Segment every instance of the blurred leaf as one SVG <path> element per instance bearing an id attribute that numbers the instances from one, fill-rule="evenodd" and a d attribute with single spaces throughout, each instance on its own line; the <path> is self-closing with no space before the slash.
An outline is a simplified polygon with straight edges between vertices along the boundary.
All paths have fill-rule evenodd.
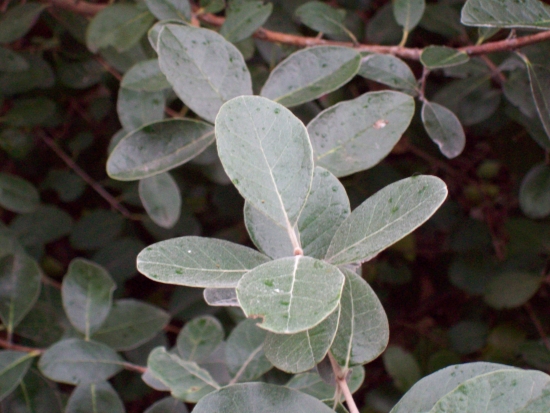
<path id="1" fill-rule="evenodd" d="M 49 65 L 40 55 L 27 53 L 20 53 L 28 61 L 29 65 L 28 70 L 17 72 L 15 76 L 14 73 L 6 72 L 0 73 L 0 94 L 6 96 L 10 96 L 15 94 L 27 92 L 37 88 L 44 89 L 51 87 L 54 83 L 55 79 L 54 73 Z"/>
<path id="2" fill-rule="evenodd" d="M 188 0 L 144 0 L 148 8 L 155 17 L 160 20 L 180 19 L 186 21 L 191 21 L 191 6 Z"/>
<path id="3" fill-rule="evenodd" d="M 35 304 L 40 294 L 42 272 L 35 260 L 23 253 L 9 254 L 0 258 L 0 318 L 5 328 L 11 333 Z"/>
<path id="4" fill-rule="evenodd" d="M 515 271 L 516 272 L 505 272 L 492 277 L 486 286 L 484 294 L 484 299 L 487 304 L 492 307 L 498 309 L 519 307 L 531 299 L 538 291 L 543 281 L 541 277 L 533 274 Z"/>
<path id="5" fill-rule="evenodd" d="M 419 24 L 419 26 L 426 30 L 439 34 L 448 38 L 452 38 L 465 33 L 465 29 L 460 22 L 460 13 L 452 4 L 440 3 L 439 4 L 431 3 L 426 5 L 425 11 Z"/>
<path id="6" fill-rule="evenodd" d="M 120 84 L 121 88 L 137 91 L 154 92 L 160 91 L 172 87 L 160 69 L 158 59 L 151 59 L 138 63 L 125 73 Z"/>
<path id="7" fill-rule="evenodd" d="M 75 89 L 86 89 L 100 82 L 105 71 L 102 65 L 94 59 L 88 59 L 88 60 L 73 62 L 60 62 L 57 69 L 57 74 L 61 83 L 68 87 Z"/>
<path id="8" fill-rule="evenodd" d="M 215 138 L 212 126 L 204 122 L 188 119 L 168 119 L 146 125 L 126 135 L 116 146 L 111 153 L 107 161 L 107 172 L 112 179 L 123 180 L 136 180 L 146 178 L 169 170 L 181 165 L 196 156 L 209 146 Z"/>
<path id="9" fill-rule="evenodd" d="M 529 341 L 520 346 L 520 350 L 522 357 L 526 362 L 535 367 L 542 370 L 547 370 L 550 366 L 550 350 L 545 346 L 543 342 Z"/>
<path id="10" fill-rule="evenodd" d="M 434 69 L 464 64 L 469 61 L 469 57 L 466 53 L 458 51 L 455 49 L 443 46 L 429 46 L 424 48 L 421 54 L 420 59 L 421 63 L 428 69 Z"/>
<path id="11" fill-rule="evenodd" d="M 481 322 L 464 320 L 466 321 L 461 321 L 449 329 L 448 334 L 451 346 L 454 350 L 461 354 L 469 354 L 479 350 L 485 346 L 488 333 L 488 328 L 486 324 Z"/>
<path id="12" fill-rule="evenodd" d="M 520 348 L 526 339 L 526 332 L 506 324 L 499 324 L 490 331 L 487 340 L 487 345 L 490 351 L 495 353 L 499 357 L 508 357 L 513 358 L 520 353 Z"/>
<path id="13" fill-rule="evenodd" d="M 402 36 L 402 30 L 395 20 L 393 13 L 392 3 L 388 2 L 378 9 L 369 21 L 367 26 L 366 35 L 368 41 L 373 44 L 388 45 L 398 44 Z"/>
<path id="14" fill-rule="evenodd" d="M 202 316 L 193 319 L 185 324 L 183 329 L 178 333 L 176 344 L 179 354 L 184 360 L 200 362 L 207 360 L 210 355 L 222 342 L 224 338 L 224 331 L 220 322 L 215 318 L 211 316 Z"/>
<path id="15" fill-rule="evenodd" d="M 64 202 L 72 202 L 79 198 L 86 188 L 86 183 L 82 178 L 70 170 L 66 169 L 50 169 L 46 178 L 41 185 L 41 189 L 53 189 L 58 195 L 60 200 Z"/>
<path id="16" fill-rule="evenodd" d="M 524 115 L 530 118 L 538 117 L 537 109 L 533 97 L 533 93 L 530 88 L 529 83 L 530 83 L 527 71 L 523 70 L 515 70 L 511 72 L 503 86 L 503 92 L 506 98 Z M 546 138 L 549 144 L 550 146 L 550 139 Z"/>
<path id="17" fill-rule="evenodd" d="M 78 385 L 73 391 L 67 402 L 67 406 L 64 413 L 102 412 L 117 413 L 125 413 L 125 409 L 122 401 L 117 393 L 107 381 L 101 381 L 96 383 Z"/>
<path id="18" fill-rule="evenodd" d="M 437 371 L 452 365 L 459 364 L 461 360 L 460 356 L 455 352 L 450 350 L 444 349 L 430 355 L 427 365 L 427 369 L 429 373 L 433 373 Z"/>
<path id="19" fill-rule="evenodd" d="M 38 365 L 41 372 L 50 379 L 58 382 L 75 385 L 101 382 L 108 379 L 122 370 L 124 360 L 112 349 L 104 344 L 91 341 L 86 341 L 75 338 L 59 341 L 44 352 L 41 357 Z"/>
<path id="20" fill-rule="evenodd" d="M 137 255 L 145 246 L 143 242 L 136 238 L 130 237 L 126 237 L 113 240 L 106 244 L 92 256 L 92 260 L 96 262 L 107 270 L 115 282 L 121 284 L 126 280 L 137 273 L 135 260 Z"/>
<path id="21" fill-rule="evenodd" d="M 124 224 L 124 218 L 118 213 L 104 209 L 96 209 L 81 217 L 81 218 L 75 226 L 70 237 L 70 241 L 73 248 L 84 250 L 90 250 L 97 249 L 103 246 L 107 243 L 115 239 L 121 231 Z"/>
<path id="22" fill-rule="evenodd" d="M 347 35 L 349 32 L 345 25 L 346 10 L 333 7 L 328 4 L 318 1 L 310 1 L 303 4 L 295 10 L 295 16 L 305 25 L 310 28 L 323 34 L 336 35 Z"/>
<path id="23" fill-rule="evenodd" d="M 154 16 L 150 13 L 139 8 L 135 5 L 131 4 L 111 4 L 94 16 L 87 28 L 86 35 L 86 45 L 94 54 L 101 48 L 105 48 L 111 46 L 120 52 L 126 51 L 136 44 L 154 22 Z"/>
<path id="24" fill-rule="evenodd" d="M 387 156 L 409 125 L 414 112 L 414 100 L 409 96 L 399 92 L 384 91 L 366 93 L 352 100 L 341 102 L 328 108 L 315 117 L 308 125 L 307 129 L 312 142 L 316 165 L 327 169 L 339 178 L 359 171 L 371 168 Z"/>
<path id="25" fill-rule="evenodd" d="M 220 29 L 220 33 L 228 41 L 235 43 L 239 42 L 249 37 L 261 26 L 265 23 L 272 11 L 273 7 L 271 3 L 264 4 L 264 1 L 247 1 L 243 3 L 233 2 L 226 11 L 226 18 Z"/>
<path id="26" fill-rule="evenodd" d="M 137 269 L 151 279 L 160 282 L 197 287 L 234 287 L 242 276 L 248 271 L 269 260 L 266 256 L 252 249 L 226 241 L 215 239 L 187 236 L 164 241 L 151 245 L 143 250 L 137 257 Z"/>
<path id="27" fill-rule="evenodd" d="M 477 44 L 480 44 L 489 39 L 499 32 L 501 28 L 495 27 L 478 27 L 478 39 Z"/>
<path id="28" fill-rule="evenodd" d="M 398 24 L 402 27 L 405 33 L 409 33 L 412 29 L 418 25 L 423 15 L 426 5 L 424 0 L 396 0 L 392 2 L 393 8 L 393 14 Z"/>
<path id="29" fill-rule="evenodd" d="M 76 258 L 70 264 L 67 273 L 63 279 L 62 288 L 63 307 L 72 325 L 78 330 L 84 334 L 87 339 L 99 329 L 107 317 L 111 310 L 112 300 L 112 296 L 116 286 L 110 276 L 105 269 L 98 265 L 84 259 Z"/>
<path id="30" fill-rule="evenodd" d="M 0 43 L 10 43 L 24 36 L 33 26 L 41 13 L 47 6 L 36 2 L 27 2 L 18 4 L 3 12 L 3 16 L 0 20 Z"/>
<path id="31" fill-rule="evenodd" d="M 335 310 L 339 303 L 344 282 L 344 276 L 336 267 L 321 261 L 309 257 L 297 256 L 296 257 L 282 258 L 262 265 L 246 273 L 240 280 L 237 286 L 237 296 L 243 310 L 247 316 L 262 317 L 262 322 L 259 326 L 271 332 L 289 334 L 311 329 L 325 319 Z M 257 299 L 262 296 L 262 300 Z"/>
<path id="32" fill-rule="evenodd" d="M 27 372 L 33 361 L 33 358 L 39 354 L 35 353 L 27 353 L 18 351 L 2 350 L 0 353 L 0 400 L 2 400 L 12 392 L 13 392 L 22 380 Z"/>
<path id="33" fill-rule="evenodd" d="M 334 398 L 335 392 L 335 386 L 325 382 L 317 372 L 308 372 L 306 373 L 296 374 L 290 379 L 286 385 L 288 387 L 310 395 L 322 400 L 329 400 Z M 347 380 L 349 389 L 352 394 L 356 392 L 361 386 L 365 377 L 365 372 L 363 366 L 357 366 L 350 369 L 351 371 Z"/>
<path id="34" fill-rule="evenodd" d="M 488 256 L 479 248 L 467 251 L 463 254 L 457 255 L 451 263 L 449 270 L 449 279 L 453 285 L 470 294 L 483 294 L 487 283 L 490 279 L 497 269 L 492 257 Z"/>
<path id="35" fill-rule="evenodd" d="M 228 370 L 234 382 L 243 382 L 256 380 L 273 367 L 269 360 L 266 357 L 263 350 L 266 332 L 257 326 L 257 320 L 248 319 L 241 322 L 233 329 L 227 340 L 225 351 L 225 358 Z"/>
<path id="36" fill-rule="evenodd" d="M 213 122 L 222 104 L 236 96 L 252 94 L 251 77 L 241 54 L 234 46 L 212 30 L 171 24 L 166 24 L 160 34 L 158 46 L 159 60 L 160 67 L 173 87 L 175 92 L 186 105 L 197 114 L 209 122 Z M 202 47 L 206 43 L 208 47 Z"/>
<path id="37" fill-rule="evenodd" d="M 175 399 L 171 397 L 166 397 L 156 402 L 144 411 L 144 413 L 188 413 L 188 410 L 185 404 L 180 401 Z"/>
<path id="38" fill-rule="evenodd" d="M 164 117 L 164 109 L 165 103 L 163 91 L 155 92 L 138 91 L 128 89 L 121 87 L 119 90 L 117 102 L 117 111 L 119 119 L 123 127 L 127 132 L 131 132 L 151 123 L 162 121 Z"/>
<path id="39" fill-rule="evenodd" d="M 200 6 L 204 13 L 217 13 L 225 9 L 225 1 L 223 0 L 200 0 L 199 2 Z"/>
<path id="40" fill-rule="evenodd" d="M 533 219 L 539 219 L 550 215 L 550 166 L 543 164 L 538 164 L 531 168 L 529 172 L 525 176 L 522 181 L 519 193 L 519 200 L 520 206 L 524 214 Z"/>
<path id="41" fill-rule="evenodd" d="M 422 377 L 420 368 L 417 361 L 412 354 L 396 346 L 391 346 L 386 349 L 383 355 L 384 366 L 389 375 L 393 378 L 395 386 L 405 393 L 408 390 Z"/>
<path id="42" fill-rule="evenodd" d="M 349 81 L 356 75 L 360 65 L 360 55 L 354 50 L 350 48 L 334 46 L 317 46 L 307 48 L 294 53 L 276 66 L 265 83 L 260 94 L 285 106 L 290 107 L 313 100 L 329 92 L 336 90 Z"/>
<path id="43" fill-rule="evenodd" d="M 29 63 L 24 56 L 16 52 L 6 48 L 0 47 L 0 72 L 19 72 L 24 71 L 29 69 Z M 0 37 L 2 32 L 1 25 L 2 23 L 0 21 Z"/>
<path id="44" fill-rule="evenodd" d="M 550 69 L 540 64 L 534 64 L 527 60 L 526 62 L 533 96 L 540 119 L 548 136 L 550 137 L 550 96 L 549 98 L 550 90 Z M 547 5 L 549 17 L 550 15 L 550 6 Z"/>
<path id="45" fill-rule="evenodd" d="M 412 96 L 418 95 L 418 87 L 416 79 L 413 73 L 408 65 L 400 59 L 391 55 L 375 54 L 371 54 L 362 58 L 358 74 L 363 77 L 383 84 L 402 91 Z"/>
<path id="46" fill-rule="evenodd" d="M 427 133 L 434 142 L 439 146 L 440 150 L 447 158 L 451 159 L 461 154 L 465 146 L 465 134 L 460 122 L 454 113 L 445 107 L 435 103 L 424 100 L 422 111 L 422 120 Z"/>
<path id="47" fill-rule="evenodd" d="M 28 181 L 18 176 L 4 173 L 0 173 L 0 206 L 6 209 L 17 213 L 24 214 L 34 212 L 38 208 L 40 201 L 40 196 L 36 188 Z"/>
<path id="48" fill-rule="evenodd" d="M 164 228 L 171 228 L 176 224 L 180 216 L 182 204 L 182 197 L 178 185 L 172 176 L 168 172 L 165 172 L 143 179 L 139 181 L 139 190 L 140 198 L 147 213 L 152 220 L 158 225 Z"/>
<path id="49" fill-rule="evenodd" d="M 345 368 L 370 362 L 380 355 L 386 347 L 389 339 L 389 328 L 386 314 L 377 296 L 364 279 L 347 269 L 342 269 L 346 279 L 342 294 L 340 318 L 336 335 L 330 351 L 338 363 Z"/>
<path id="50" fill-rule="evenodd" d="M 546 29 L 550 29 L 550 7 L 542 2 L 537 0 L 524 0 L 520 1 L 510 0 L 468 0 L 462 10 L 462 15 L 461 20 L 462 24 L 469 26 L 475 26 L 517 28 Z"/>
<path id="51" fill-rule="evenodd" d="M 7 128 L 0 131 L 0 148 L 4 150 L 9 156 L 15 159 L 24 159 L 34 146 L 34 140 L 30 135 L 19 129 L 13 128 Z"/>
<path id="52" fill-rule="evenodd" d="M 8 125 L 16 127 L 30 127 L 40 125 L 47 125 L 48 120 L 54 116 L 56 111 L 56 106 L 55 102 L 48 98 L 41 96 L 36 98 L 20 99 L 15 100 L 11 109 L 4 115 L 2 120 Z"/>

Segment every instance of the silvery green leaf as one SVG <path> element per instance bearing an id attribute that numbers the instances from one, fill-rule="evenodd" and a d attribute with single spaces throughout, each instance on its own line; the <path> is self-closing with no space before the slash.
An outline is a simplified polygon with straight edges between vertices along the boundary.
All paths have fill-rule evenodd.
<path id="1" fill-rule="evenodd" d="M 405 392 L 411 388 L 422 376 L 420 367 L 414 356 L 410 353 L 397 346 L 389 346 L 385 351 L 383 355 L 383 359 L 385 370 L 392 378 L 396 387 L 403 392 Z"/>
<path id="2" fill-rule="evenodd" d="M 418 175 L 398 181 L 384 188 L 363 202 L 341 225 L 334 236 L 327 253 L 327 260 L 336 265 L 340 265 L 369 260 L 385 249 L 413 231 L 431 217 L 447 197 L 447 188 L 444 182 L 437 177 L 425 175 Z"/>
<path id="3" fill-rule="evenodd" d="M 166 397 L 156 402 L 149 407 L 143 413 L 188 413 L 188 410 L 185 404 L 178 400 L 177 400 L 172 397 Z"/>
<path id="4" fill-rule="evenodd" d="M 232 383 L 238 382 L 252 381 L 257 379 L 273 367 L 269 360 L 266 357 L 263 350 L 266 331 L 257 327 L 257 320 L 246 319 L 240 322 L 232 331 L 227 340 L 225 350 L 225 359 L 229 373 L 232 377 Z"/>
<path id="5" fill-rule="evenodd" d="M 525 62 L 527 66 L 532 93 L 540 119 L 548 136 L 550 137 L 550 69 L 544 65 L 533 63 L 527 60 Z"/>
<path id="6" fill-rule="evenodd" d="M 538 164 L 531 168 L 529 172 L 524 177 L 521 184 L 519 194 L 519 201 L 520 207 L 524 214 L 533 219 L 539 219 L 550 215 L 550 166 L 543 164 Z"/>
<path id="7" fill-rule="evenodd" d="M 255 413 L 286 412 L 300 412 L 333 413 L 333 410 L 314 397 L 286 387 L 272 384 L 262 383 L 244 383 L 225 387 L 217 391 L 212 393 L 200 400 L 193 410 L 193 413 L 211 413 L 215 412 L 232 413 L 242 413 L 250 410 L 252 405 Z"/>
<path id="8" fill-rule="evenodd" d="M 381 83 L 404 92 L 415 97 L 418 93 L 418 88 L 416 78 L 408 65 L 400 59 L 391 55 L 375 54 L 371 54 L 362 58 L 360 67 L 358 73 L 359 76 Z"/>
<path id="9" fill-rule="evenodd" d="M 240 280 L 237 286 L 237 296 L 243 310 L 248 317 L 262 318 L 262 323 L 258 326 L 275 333 L 291 334 L 308 330 L 316 326 L 329 316 L 337 307 L 340 299 L 344 282 L 344 277 L 338 268 L 313 258 L 301 256 L 295 256 L 276 260 L 262 265 L 246 273 Z"/>
<path id="10" fill-rule="evenodd" d="M 234 2 L 230 3 L 230 7 L 226 10 L 226 18 L 220 29 L 220 33 L 228 41 L 235 43 L 239 42 L 249 37 L 261 26 L 266 22 L 272 11 L 273 7 L 272 3 L 264 4 L 264 1 L 247 1 L 245 2 Z"/>
<path id="11" fill-rule="evenodd" d="M 451 159 L 459 155 L 463 150 L 465 146 L 465 134 L 460 122 L 454 113 L 445 107 L 433 102 L 429 102 L 428 100 L 424 100 L 421 114 L 423 123 L 427 133 L 434 142 L 439 146 L 440 150 L 447 158 Z"/>
<path id="12" fill-rule="evenodd" d="M 447 67 L 464 64 L 469 61 L 469 56 L 465 53 L 449 47 L 443 46 L 429 46 L 424 48 L 420 56 L 421 63 L 428 69 L 434 69 Z"/>
<path id="13" fill-rule="evenodd" d="M 3 47 L 0 47 L 0 72 L 9 72 L 14 73 L 28 70 L 30 67 L 29 63 L 24 56 L 19 53 Z"/>
<path id="14" fill-rule="evenodd" d="M 168 24 L 163 26 L 159 36 L 158 45 L 159 61 L 160 67 L 173 87 L 175 92 L 185 104 L 198 115 L 210 122 L 214 122 L 216 116 L 223 103 L 237 96 L 252 94 L 251 78 L 243 57 L 236 47 L 212 30 L 173 24 Z"/>
<path id="15" fill-rule="evenodd" d="M 423 378 L 414 385 L 393 408 L 390 413 L 424 413 L 428 411 L 444 396 L 456 388 L 462 383 L 477 376 L 483 376 L 490 372 L 501 371 L 512 371 L 516 368 L 500 364 L 481 362 L 476 362 L 447 367 Z"/>
<path id="16" fill-rule="evenodd" d="M 177 336 L 176 345 L 180 356 L 185 360 L 198 362 L 205 361 L 215 349 L 224 340 L 224 331 L 220 322 L 215 318 L 211 316 L 205 315 L 193 319 L 187 322 L 184 327 Z"/>
<path id="17" fill-rule="evenodd" d="M 10 211 L 22 214 L 33 212 L 37 209 L 40 202 L 40 196 L 36 187 L 26 180 L 18 176 L 4 173 L 0 173 L 0 207 L 4 208 Z"/>
<path id="18" fill-rule="evenodd" d="M 171 20 L 162 20 L 157 22 L 149 29 L 147 34 L 149 43 L 154 50 L 158 53 L 158 43 L 161 32 L 165 25 L 169 24 L 184 25 L 184 26 L 189 24 L 182 20 L 169 19 Z"/>
<path id="19" fill-rule="evenodd" d="M 159 66 L 158 59 L 152 59 L 144 61 L 138 63 L 125 73 L 120 84 L 121 88 L 137 91 L 152 92 L 157 92 L 171 87 L 165 76 L 161 71 Z"/>
<path id="20" fill-rule="evenodd" d="M 334 399 L 335 393 L 335 386 L 327 383 L 323 379 L 317 372 L 308 372 L 295 375 L 290 379 L 286 385 L 287 387 L 298 390 L 303 393 L 311 395 L 321 400 Z M 352 394 L 358 390 L 363 382 L 365 377 L 365 372 L 363 366 L 356 366 L 350 369 L 351 371 L 347 380 L 349 389 Z"/>
<path id="21" fill-rule="evenodd" d="M 312 369 L 317 364 L 323 360 L 333 342 L 337 330 L 340 313 L 340 305 L 334 312 L 317 326 L 309 330 L 303 332 L 292 334 L 275 334 L 268 331 L 264 345 L 264 352 L 269 361 L 276 367 L 281 370 L 291 373 L 300 373 Z"/>
<path id="22" fill-rule="evenodd" d="M 484 301 L 490 306 L 497 309 L 520 307 L 532 298 L 540 288 L 544 280 L 541 276 L 523 271 L 510 271 L 493 276 L 488 282 L 485 287 L 484 296 Z"/>
<path id="23" fill-rule="evenodd" d="M 37 2 L 23 2 L 15 5 L 7 10 L 3 10 L 3 15 L 0 21 L 0 43 L 10 43 L 24 36 L 32 27 L 37 20 L 42 11 L 48 6 Z"/>
<path id="24" fill-rule="evenodd" d="M 451 39 L 461 35 L 466 34 L 465 27 L 460 24 L 460 11 L 450 3 L 430 3 L 427 4 L 421 20 L 419 23 L 419 27 L 446 37 Z"/>
<path id="25" fill-rule="evenodd" d="M 14 391 L 24 377 L 33 362 L 33 358 L 37 356 L 37 354 L 18 351 L 6 350 L 2 350 L 0 353 L 0 400 L 2 400 L 13 391 Z"/>
<path id="26" fill-rule="evenodd" d="M 426 5 L 424 0 L 395 0 L 393 3 L 393 13 L 397 22 L 403 29 L 405 33 L 409 33 L 412 29 L 418 25 L 423 15 Z"/>
<path id="27" fill-rule="evenodd" d="M 386 314 L 378 298 L 366 281 L 349 269 L 341 269 L 345 276 L 345 282 L 342 294 L 340 316 L 337 332 L 330 350 L 338 363 L 345 368 L 370 362 L 380 355 L 386 347 L 389 339 L 389 327 Z"/>
<path id="28" fill-rule="evenodd" d="M 40 205 L 37 210 L 28 214 L 19 215 L 10 222 L 10 228 L 24 246 L 34 246 L 48 243 L 64 236 L 70 233 L 73 222 L 71 217 L 68 213 L 53 205 Z"/>
<path id="29" fill-rule="evenodd" d="M 223 240 L 187 236 L 159 242 L 144 249 L 137 257 L 137 267 L 139 271 L 148 277 L 158 282 L 195 287 L 214 288 L 235 287 L 240 279 L 245 273 L 261 264 L 270 261 L 268 257 L 252 249 Z"/>
<path id="30" fill-rule="evenodd" d="M 146 178 L 167 171 L 183 164 L 196 156 L 209 146 L 215 139 L 213 127 L 204 122 L 188 119 L 169 119 L 146 125 L 126 135 L 114 148 L 107 161 L 107 172 L 113 179 L 122 180 L 136 180 Z"/>
<path id="31" fill-rule="evenodd" d="M 297 220 L 311 186 L 313 175 L 313 162 L 312 151 L 307 132 L 302 122 L 287 109 L 281 105 L 261 97 L 243 96 L 229 101 L 220 109 L 215 128 L 219 156 L 226 172 L 243 197 L 255 207 L 285 229 L 293 241 L 294 249 L 299 246 L 293 227 Z"/>
<path id="32" fill-rule="evenodd" d="M 538 0 L 524 0 L 520 1 L 510 0 L 468 0 L 462 10 L 461 22 L 465 25 L 470 26 L 500 27 L 513 28 L 550 29 L 550 6 Z"/>
<path id="33" fill-rule="evenodd" d="M 274 68 L 264 85 L 260 94 L 285 106 L 290 107 L 310 101 L 339 88 L 353 78 L 359 69 L 360 61 L 360 54 L 350 48 L 334 46 L 317 46 L 307 48 L 293 53 Z"/>
<path id="34" fill-rule="evenodd" d="M 303 4 L 295 10 L 295 16 L 305 25 L 314 30 L 325 34 L 334 35 L 346 35 L 348 32 L 345 25 L 346 10 L 333 7 L 328 4 L 318 1 L 310 1 Z"/>
<path id="35" fill-rule="evenodd" d="M 39 361 L 38 366 L 43 375 L 54 381 L 74 385 L 95 383 L 106 380 L 113 376 L 122 370 L 124 360 L 112 349 L 104 344 L 92 341 L 86 341 L 76 338 L 72 338 L 57 342 L 43 353 Z"/>
<path id="36" fill-rule="evenodd" d="M 341 102 L 325 110 L 315 117 L 308 125 L 308 132 L 311 138 L 316 165 L 326 168 L 338 177 L 344 176 L 370 168 L 386 157 L 408 127 L 414 113 L 414 100 L 411 96 L 398 92 L 388 91 L 366 93 L 352 100 Z"/>
<path id="37" fill-rule="evenodd" d="M 167 171 L 141 180 L 140 179 L 138 188 L 140 198 L 145 209 L 150 218 L 159 226 L 165 228 L 171 228 L 176 224 L 180 217 L 182 206 L 182 197 L 178 185 L 172 176 Z"/>
<path id="38" fill-rule="evenodd" d="M 110 312 L 101 327 L 92 335 L 92 339 L 108 345 L 112 348 L 119 351 L 127 351 L 136 348 L 154 338 L 169 323 L 170 319 L 169 314 L 159 308 L 147 303 L 133 299 L 121 299 L 114 302 Z"/>
<path id="39" fill-rule="evenodd" d="M 99 329 L 107 317 L 111 309 L 112 301 L 112 296 L 115 289 L 116 285 L 106 270 L 102 267 L 88 260 L 77 258 L 70 263 L 67 273 L 63 279 L 62 288 L 62 297 L 64 309 L 71 323 L 77 330 L 81 332 L 88 338 Z"/>
<path id="40" fill-rule="evenodd" d="M 145 0 L 146 5 L 153 15 L 160 20 L 180 19 L 187 21 L 191 21 L 191 6 L 188 0 Z"/>
<path id="41" fill-rule="evenodd" d="M 304 255 L 320 259 L 324 257 L 334 233 L 350 212 L 350 206 L 345 189 L 338 179 L 328 171 L 320 167 L 315 167 L 312 186 L 297 223 L 297 233 L 303 249 Z M 267 217 L 247 202 L 244 211 L 246 226 L 252 240 L 259 249 L 274 259 L 294 255 L 292 243 L 286 230 Z"/>
<path id="42" fill-rule="evenodd" d="M 172 396 L 183 401 L 195 403 L 209 393 L 221 387 L 214 380 L 207 371 L 201 368 L 194 362 L 184 360 L 174 354 L 170 354 L 163 347 L 157 347 L 150 353 L 147 365 L 152 375 L 170 389 Z"/>
<path id="43" fill-rule="evenodd" d="M 203 295 L 205 301 L 208 305 L 213 306 L 240 307 L 237 297 L 236 293 L 235 288 L 205 288 Z"/>
<path id="44" fill-rule="evenodd" d="M 164 111 L 165 101 L 163 92 L 150 92 L 133 90 L 120 87 L 117 102 L 117 112 L 120 122 L 125 130 L 130 132 L 150 123 L 160 121 L 164 118 Z"/>
<path id="45" fill-rule="evenodd" d="M 125 413 L 124 405 L 120 397 L 110 384 L 106 381 L 101 381 L 97 383 L 83 384 L 76 387 L 71 394 L 67 402 L 65 413 L 101 412 L 118 413 Z"/>
<path id="46" fill-rule="evenodd" d="M 0 258 L 0 317 L 2 323 L 9 332 L 13 331 L 35 304 L 39 296 L 41 288 L 41 280 L 42 272 L 36 261 L 24 253 L 14 251 L 15 253 L 9 253 Z"/>

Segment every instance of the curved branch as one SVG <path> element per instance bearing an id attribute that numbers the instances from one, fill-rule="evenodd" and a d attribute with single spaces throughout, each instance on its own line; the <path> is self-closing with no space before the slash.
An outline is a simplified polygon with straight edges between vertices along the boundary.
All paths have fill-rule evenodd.
<path id="1" fill-rule="evenodd" d="M 106 4 L 97 4 L 79 0 L 49 0 L 47 3 L 54 7 L 55 7 L 75 12 L 75 13 L 80 14 L 91 17 L 98 13 L 108 5 Z"/>

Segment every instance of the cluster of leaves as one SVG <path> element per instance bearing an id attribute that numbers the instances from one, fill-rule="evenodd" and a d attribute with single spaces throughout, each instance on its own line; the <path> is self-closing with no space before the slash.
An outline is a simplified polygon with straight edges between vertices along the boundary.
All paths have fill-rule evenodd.
<path id="1" fill-rule="evenodd" d="M 0 317 L 5 335 L 0 341 L 0 410 L 10 412 L 145 411 L 149 413 L 186 412 L 190 403 L 198 413 L 264 410 L 358 411 L 350 395 L 358 391 L 367 412 L 443 412 L 476 411 L 487 406 L 498 412 L 544 412 L 550 407 L 550 376 L 518 366 L 550 371 L 550 347 L 537 311 L 548 295 L 550 224 L 550 113 L 550 7 L 539 0 L 396 1 L 341 0 L 336 4 L 313 1 L 202 0 L 197 4 L 179 0 L 122 1 L 105 4 L 53 0 L 49 3 L 10 4 L 0 20 L 0 95 L 3 103 L 0 130 L 0 213 L 6 224 L 0 224 Z"/>

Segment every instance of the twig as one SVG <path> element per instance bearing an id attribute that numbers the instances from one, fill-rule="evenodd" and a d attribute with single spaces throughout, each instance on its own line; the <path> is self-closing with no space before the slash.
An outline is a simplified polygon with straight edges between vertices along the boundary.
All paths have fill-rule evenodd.
<path id="1" fill-rule="evenodd" d="M 46 351 L 44 350 L 46 349 L 40 349 L 14 344 L 9 342 L 9 341 L 2 339 L 0 339 L 0 347 L 2 348 L 11 350 L 24 352 L 29 353 L 41 354 Z"/>
<path id="2" fill-rule="evenodd" d="M 49 0 L 48 3 L 55 7 L 57 7 L 75 12 L 75 13 L 80 14 L 87 16 L 93 16 L 98 13 L 107 6 L 104 4 L 96 4 L 78 0 Z"/>
<path id="3" fill-rule="evenodd" d="M 356 405 L 348 385 L 346 378 L 346 374 L 338 364 L 333 355 L 329 351 L 328 356 L 333 370 L 335 375 L 335 379 L 338 387 L 342 392 L 346 401 L 347 406 L 350 413 L 360 413 Z"/>
<path id="4" fill-rule="evenodd" d="M 124 367 L 124 369 L 135 372 L 143 374 L 147 371 L 147 368 L 142 366 L 136 365 L 128 362 L 124 362 L 120 364 Z"/>
<path id="5" fill-rule="evenodd" d="M 115 69 L 111 66 L 102 58 L 98 56 L 95 56 L 96 61 L 102 65 L 108 72 L 120 82 L 122 79 L 122 75 Z"/>
<path id="6" fill-rule="evenodd" d="M 59 145 L 41 129 L 37 129 L 38 135 L 65 163 L 98 193 L 103 198 L 108 202 L 111 207 L 119 212 L 128 219 L 140 221 L 141 219 L 138 214 L 133 214 L 121 204 L 97 182 L 92 178 L 83 170 L 63 151 Z"/>
<path id="7" fill-rule="evenodd" d="M 480 57 L 487 66 L 491 71 L 493 79 L 501 86 L 507 81 L 506 77 L 490 59 L 485 55 L 481 55 Z"/>
<path id="8" fill-rule="evenodd" d="M 542 325 L 530 303 L 528 302 L 524 304 L 524 308 L 525 308 L 527 312 L 539 334 L 545 347 L 550 351 L 550 341 L 547 336 Z"/>

